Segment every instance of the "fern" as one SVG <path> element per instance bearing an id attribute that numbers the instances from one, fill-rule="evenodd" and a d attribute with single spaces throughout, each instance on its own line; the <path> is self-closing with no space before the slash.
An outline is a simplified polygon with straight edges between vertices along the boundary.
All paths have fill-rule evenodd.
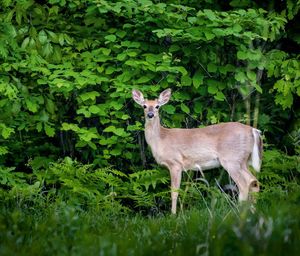
<path id="1" fill-rule="evenodd" d="M 148 192 L 150 185 L 155 189 L 157 185 L 157 184 L 162 183 L 160 184 L 165 184 L 169 183 L 169 176 L 162 172 L 154 169 L 155 170 L 145 170 L 133 173 L 129 175 L 130 180 L 134 185 L 138 187 L 143 186 Z"/>
<path id="2" fill-rule="evenodd" d="M 258 175 L 258 177 L 262 187 L 265 188 L 275 186 L 286 186 L 288 182 L 294 180 L 299 182 L 300 174 L 300 160 L 298 156 L 290 156 L 283 152 L 275 149 L 271 150 L 266 150 L 264 153 L 264 157 L 263 161 L 262 170 Z"/>
<path id="3" fill-rule="evenodd" d="M 268 150 L 264 152 L 264 168 L 271 168 L 279 171 L 288 173 L 289 172 L 294 170 L 295 171 L 300 172 L 300 160 L 299 156 L 295 155 L 294 156 L 290 156 L 283 152 L 279 150 L 275 149 L 271 150 Z"/>
<path id="4" fill-rule="evenodd" d="M 0 185 L 4 185 L 7 187 L 11 187 L 18 186 L 18 185 L 26 183 L 25 176 L 25 174 L 20 172 L 14 172 L 15 168 L 16 167 L 1 167 L 0 165 Z"/>
<path id="5" fill-rule="evenodd" d="M 3 155 L 7 154 L 8 152 L 8 147 L 4 146 L 0 146 L 0 156 Z"/>

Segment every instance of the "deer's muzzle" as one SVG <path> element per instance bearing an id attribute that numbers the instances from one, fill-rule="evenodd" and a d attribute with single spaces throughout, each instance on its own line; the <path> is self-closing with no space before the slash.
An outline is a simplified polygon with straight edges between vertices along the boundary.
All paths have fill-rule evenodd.
<path id="1" fill-rule="evenodd" d="M 148 112 L 147 115 L 148 118 L 153 118 L 154 117 L 154 113 L 152 112 Z"/>

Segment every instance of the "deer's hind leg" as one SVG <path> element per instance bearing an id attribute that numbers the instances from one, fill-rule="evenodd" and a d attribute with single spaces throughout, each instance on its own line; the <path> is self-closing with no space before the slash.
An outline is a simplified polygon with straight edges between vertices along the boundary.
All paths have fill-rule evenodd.
<path id="1" fill-rule="evenodd" d="M 260 189 L 258 180 L 257 179 L 249 170 L 247 165 L 245 163 L 243 166 L 242 164 L 242 169 L 243 175 L 247 181 L 248 189 L 249 187 L 249 192 L 255 192 L 255 193 L 259 192 Z M 255 203 L 255 199 L 251 198 L 250 197 L 251 202 L 253 200 Z"/>
<path id="2" fill-rule="evenodd" d="M 253 177 L 255 178 L 248 170 L 243 169 L 243 168 L 239 162 L 230 161 L 222 160 L 220 158 L 220 162 L 224 169 L 225 169 L 236 184 L 239 190 L 239 201 L 244 201 L 248 200 L 249 188 Z"/>

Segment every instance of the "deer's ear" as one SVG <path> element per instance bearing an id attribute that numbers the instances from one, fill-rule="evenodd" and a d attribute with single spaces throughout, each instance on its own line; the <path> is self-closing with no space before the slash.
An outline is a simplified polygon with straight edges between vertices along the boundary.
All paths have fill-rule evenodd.
<path id="1" fill-rule="evenodd" d="M 171 90 L 170 88 L 165 90 L 159 95 L 158 102 L 158 104 L 161 106 L 167 103 L 168 103 L 169 100 L 171 96 Z"/>
<path id="2" fill-rule="evenodd" d="M 140 105 L 143 106 L 145 101 L 142 93 L 138 90 L 132 90 L 132 97 L 135 102 Z"/>

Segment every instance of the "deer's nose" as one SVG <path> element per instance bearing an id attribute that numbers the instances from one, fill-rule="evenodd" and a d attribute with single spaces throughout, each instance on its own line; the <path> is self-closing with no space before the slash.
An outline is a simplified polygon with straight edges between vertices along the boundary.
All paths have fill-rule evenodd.
<path id="1" fill-rule="evenodd" d="M 148 118 L 153 118 L 154 117 L 154 113 L 152 112 L 148 112 L 147 114 Z"/>

